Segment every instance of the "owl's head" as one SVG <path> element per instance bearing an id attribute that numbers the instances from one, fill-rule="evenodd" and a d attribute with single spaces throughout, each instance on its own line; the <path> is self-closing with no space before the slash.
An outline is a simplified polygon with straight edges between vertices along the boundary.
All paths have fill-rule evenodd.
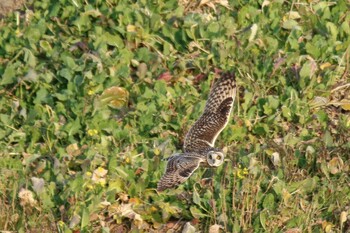
<path id="1" fill-rule="evenodd" d="M 221 165 L 223 162 L 225 157 L 223 152 L 221 151 L 212 150 L 207 153 L 207 161 L 209 165 L 209 166 L 213 167 L 217 167 Z"/>

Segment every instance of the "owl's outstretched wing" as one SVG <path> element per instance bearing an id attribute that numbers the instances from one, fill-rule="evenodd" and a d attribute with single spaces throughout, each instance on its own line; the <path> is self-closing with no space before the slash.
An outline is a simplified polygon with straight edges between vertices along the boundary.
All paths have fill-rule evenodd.
<path id="1" fill-rule="evenodd" d="M 227 124 L 229 120 L 229 116 L 232 110 L 233 105 L 236 93 L 236 86 L 235 77 L 234 73 L 227 72 L 222 74 L 220 79 L 215 83 L 211 91 L 209 96 L 203 113 L 199 119 L 195 123 L 189 131 L 186 136 L 184 144 L 184 152 L 198 152 L 205 151 L 209 147 L 214 147 L 215 142 L 217 137 Z"/>
<path id="2" fill-rule="evenodd" d="M 177 187 L 180 184 L 186 181 L 200 165 L 204 160 L 203 158 L 197 155 L 193 154 L 177 154 L 168 158 L 167 166 L 164 174 L 161 179 L 158 183 L 157 188 L 158 191 L 162 191 L 166 189 L 173 188 Z"/>

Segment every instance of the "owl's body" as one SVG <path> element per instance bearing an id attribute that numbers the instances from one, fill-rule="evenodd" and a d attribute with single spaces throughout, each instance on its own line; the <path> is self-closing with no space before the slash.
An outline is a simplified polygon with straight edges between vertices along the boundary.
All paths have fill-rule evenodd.
<path id="1" fill-rule="evenodd" d="M 175 154 L 169 157 L 165 173 L 158 184 L 158 190 L 161 191 L 169 188 L 173 188 L 186 181 L 199 166 L 219 167 L 223 162 L 224 156 L 222 150 L 215 148 L 214 145 L 217 137 L 227 124 L 232 110 L 236 91 L 235 77 L 233 73 L 222 73 L 220 78 L 214 85 L 209 96 L 203 113 L 186 135 L 183 150 L 184 153 Z"/>

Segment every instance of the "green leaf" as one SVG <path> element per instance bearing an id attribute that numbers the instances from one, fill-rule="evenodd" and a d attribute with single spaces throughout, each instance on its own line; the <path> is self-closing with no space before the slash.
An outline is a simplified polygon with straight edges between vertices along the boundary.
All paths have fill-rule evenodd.
<path id="1" fill-rule="evenodd" d="M 288 19 L 290 20 L 285 20 L 287 21 L 283 22 L 282 27 L 285 29 L 290 30 L 295 29 L 300 30 L 300 28 L 298 22 L 292 19 Z"/>
<path id="2" fill-rule="evenodd" d="M 334 143 L 333 138 L 331 134 L 328 130 L 324 133 L 323 140 L 324 142 L 327 147 L 330 147 L 334 145 Z"/>
<path id="3" fill-rule="evenodd" d="M 123 41 L 120 36 L 116 34 L 114 35 L 113 35 L 108 32 L 107 31 L 104 35 L 104 39 L 108 45 L 114 46 L 120 49 L 124 47 L 124 45 Z"/>
<path id="4" fill-rule="evenodd" d="M 5 71 L 3 75 L 2 74 L 2 78 L 0 84 L 0 85 L 4 85 L 11 84 L 16 80 L 15 74 L 16 76 L 16 72 L 15 68 L 16 69 L 14 64 L 8 64 L 5 69 Z"/>
<path id="5" fill-rule="evenodd" d="M 311 63 L 309 62 L 305 62 L 300 71 L 300 73 L 299 73 L 302 78 L 310 78 L 312 74 L 311 69 Z M 301 87 L 305 87 L 304 85 Z"/>
<path id="6" fill-rule="evenodd" d="M 208 32 L 215 34 L 217 34 L 219 31 L 220 27 L 219 23 L 215 22 L 213 22 L 209 24 L 208 28 Z"/>
<path id="7" fill-rule="evenodd" d="M 264 209 L 272 210 L 275 209 L 275 199 L 273 194 L 270 193 L 266 195 L 264 199 L 263 204 Z"/>
<path id="8" fill-rule="evenodd" d="M 71 70 L 66 68 L 64 68 L 59 71 L 60 76 L 64 77 L 64 78 L 68 80 L 66 81 L 70 81 L 73 77 L 73 74 Z"/>
<path id="9" fill-rule="evenodd" d="M 81 228 L 83 228 L 89 225 L 90 221 L 89 216 L 90 215 L 89 212 L 88 208 L 83 208 L 81 222 Z"/>
<path id="10" fill-rule="evenodd" d="M 52 50 L 52 48 L 49 42 L 45 40 L 40 40 L 39 44 L 40 46 L 47 54 L 51 54 Z"/>
<path id="11" fill-rule="evenodd" d="M 24 48 L 23 47 L 24 53 L 24 60 L 30 67 L 34 68 L 36 66 L 36 62 L 37 64 L 36 58 L 33 54 L 31 50 Z"/>
<path id="12" fill-rule="evenodd" d="M 190 211 L 193 217 L 197 219 L 204 218 L 202 217 L 207 217 L 207 215 L 203 213 L 198 209 L 194 206 L 191 206 L 190 209 Z"/>
<path id="13" fill-rule="evenodd" d="M 331 37 L 334 42 L 337 41 L 338 29 L 338 28 L 335 24 L 331 22 L 327 22 L 326 25 L 328 31 L 331 36 Z"/>
<path id="14" fill-rule="evenodd" d="M 71 56 L 67 55 L 62 55 L 61 60 L 62 58 L 62 60 L 68 68 L 69 68 L 73 70 L 77 67 L 77 66 L 74 60 Z"/>
<path id="15" fill-rule="evenodd" d="M 193 202 L 198 205 L 200 205 L 201 199 L 195 187 L 193 190 L 192 199 L 193 197 Z"/>
<path id="16" fill-rule="evenodd" d="M 282 106 L 281 108 L 283 117 L 287 118 L 289 121 L 292 119 L 292 114 L 290 108 L 286 107 L 287 106 Z"/>
<path id="17" fill-rule="evenodd" d="M 40 88 L 38 92 L 36 93 L 36 97 L 34 101 L 35 104 L 39 104 L 44 103 L 47 101 L 48 93 L 47 89 L 43 88 Z"/>
<path id="18" fill-rule="evenodd" d="M 266 211 L 262 211 L 261 213 L 260 211 L 259 217 L 261 226 L 266 230 L 267 230 L 266 225 L 266 220 L 268 219 L 267 214 L 267 212 Z"/>

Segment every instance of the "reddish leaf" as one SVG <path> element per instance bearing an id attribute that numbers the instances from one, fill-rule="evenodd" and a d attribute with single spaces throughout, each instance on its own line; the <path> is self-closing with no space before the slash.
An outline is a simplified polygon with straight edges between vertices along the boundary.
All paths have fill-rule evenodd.
<path id="1" fill-rule="evenodd" d="M 167 82 L 171 81 L 172 77 L 173 77 L 169 71 L 165 72 L 160 75 L 159 74 L 158 80 L 165 80 L 163 81 Z"/>

